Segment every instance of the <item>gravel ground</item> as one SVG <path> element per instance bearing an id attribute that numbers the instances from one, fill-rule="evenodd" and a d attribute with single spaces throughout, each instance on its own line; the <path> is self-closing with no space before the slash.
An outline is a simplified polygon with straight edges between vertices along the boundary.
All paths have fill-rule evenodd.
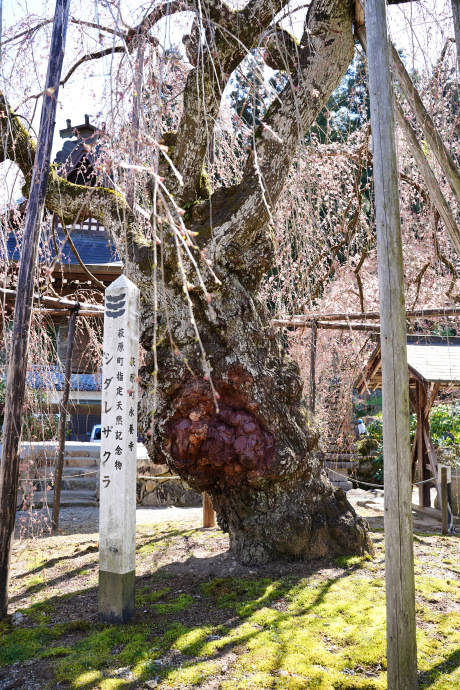
<path id="1" fill-rule="evenodd" d="M 358 513 L 367 519 L 372 528 L 383 528 L 384 507 L 383 502 L 383 491 L 377 489 L 369 491 L 361 489 L 353 489 L 347 493 L 347 498 Z M 99 511 L 97 507 L 70 507 L 61 508 L 59 526 L 61 533 L 67 534 L 84 533 L 90 534 L 98 531 Z M 187 520 L 195 522 L 202 519 L 202 508 L 182 508 L 172 507 L 157 508 L 138 507 L 136 511 L 136 524 L 140 525 Z M 49 530 L 51 511 L 49 507 L 30 512 L 18 511 L 16 525 L 16 536 L 31 537 L 40 535 Z M 425 532 L 440 533 L 441 524 L 436 520 L 424 515 L 413 513 L 414 530 Z M 415 489 L 412 501 L 418 503 L 418 496 Z"/>
<path id="2" fill-rule="evenodd" d="M 95 507 L 69 507 L 60 509 L 59 528 L 63 533 L 93 533 L 99 530 L 99 509 Z M 191 520 L 196 521 L 202 517 L 202 508 L 178 508 L 172 507 L 154 508 L 141 507 L 136 509 L 136 524 L 141 525 L 182 520 Z M 51 521 L 51 507 L 46 507 L 39 510 L 17 512 L 16 527 L 16 536 L 37 536 L 48 529 Z"/>

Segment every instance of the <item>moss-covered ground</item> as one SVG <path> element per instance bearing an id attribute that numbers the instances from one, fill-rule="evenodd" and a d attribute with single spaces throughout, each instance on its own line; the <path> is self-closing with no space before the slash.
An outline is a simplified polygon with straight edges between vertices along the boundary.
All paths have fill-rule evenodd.
<path id="1" fill-rule="evenodd" d="M 386 689 L 384 566 L 383 533 L 373 532 L 377 556 L 372 560 L 355 558 L 248 568 L 237 565 L 227 552 L 228 540 L 219 530 L 201 530 L 197 521 L 143 526 L 138 529 L 136 617 L 123 627 L 97 623 L 97 534 L 65 534 L 15 545 L 9 610 L 24 613 L 24 620 L 16 627 L 9 618 L 0 624 L 0 688 L 63 688 L 113 690 L 117 688 L 202 688 L 206 690 L 235 690 L 275 688 L 336 690 Z M 419 687 L 440 690 L 460 689 L 460 557 L 458 537 L 415 535 Z"/>

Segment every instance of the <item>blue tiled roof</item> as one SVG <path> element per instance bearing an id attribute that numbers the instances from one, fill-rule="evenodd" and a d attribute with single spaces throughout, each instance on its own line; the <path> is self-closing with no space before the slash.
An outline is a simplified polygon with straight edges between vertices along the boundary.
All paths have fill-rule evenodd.
<path id="1" fill-rule="evenodd" d="M 108 238 L 105 232 L 91 232 L 74 230 L 71 235 L 74 244 L 83 262 L 87 264 L 107 264 L 120 260 L 113 245 Z M 46 259 L 53 258 L 55 254 L 53 243 L 51 237 L 47 237 L 42 235 L 40 243 L 39 258 L 42 261 Z M 10 234 L 7 240 L 8 255 L 11 260 L 19 260 L 20 254 L 20 246 L 15 236 Z M 66 242 L 62 250 L 60 259 L 60 263 L 65 264 L 77 264 L 77 261 L 67 242 Z M 59 241 L 58 246 L 62 244 L 64 237 L 63 232 L 58 232 Z"/>
<path id="2" fill-rule="evenodd" d="M 26 384 L 38 390 L 55 390 L 62 391 L 64 387 L 64 373 L 58 369 L 56 365 L 51 365 L 48 370 L 33 371 L 29 372 L 26 379 Z M 71 374 L 71 391 L 101 391 L 102 387 L 100 373 L 92 374 Z"/>

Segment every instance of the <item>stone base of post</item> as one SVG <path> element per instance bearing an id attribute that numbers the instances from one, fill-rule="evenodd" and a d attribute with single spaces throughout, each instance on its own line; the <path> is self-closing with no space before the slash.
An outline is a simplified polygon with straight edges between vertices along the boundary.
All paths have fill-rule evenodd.
<path id="1" fill-rule="evenodd" d="M 99 571 L 99 589 L 98 612 L 98 620 L 102 622 L 118 624 L 125 623 L 134 615 L 135 609 L 135 571 L 121 574 L 104 571 Z"/>

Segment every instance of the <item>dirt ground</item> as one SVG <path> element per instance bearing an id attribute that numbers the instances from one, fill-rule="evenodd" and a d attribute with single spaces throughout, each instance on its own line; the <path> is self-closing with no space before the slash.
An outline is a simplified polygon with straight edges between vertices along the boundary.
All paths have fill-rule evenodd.
<path id="1" fill-rule="evenodd" d="M 127 626 L 105 626 L 97 622 L 98 514 L 97 508 L 68 508 L 61 510 L 60 533 L 53 537 L 47 533 L 46 510 L 32 515 L 18 514 L 18 537 L 14 544 L 8 620 L 0 628 L 0 690 L 52 690 L 59 688 L 92 688 L 100 690 L 162 688 L 217 690 L 264 690 L 270 688 L 341 690 L 386 688 L 384 637 L 384 567 L 383 506 L 381 494 L 354 490 L 348 495 L 358 512 L 368 520 L 376 549 L 376 558 L 268 564 L 257 568 L 239 565 L 228 552 L 228 537 L 217 529 L 201 529 L 202 511 L 196 508 L 138 508 L 137 516 L 136 615 Z M 458 537 L 439 537 L 440 525 L 435 521 L 415 516 L 415 562 L 419 640 L 420 687 L 442 690 L 460 689 L 460 571 Z M 24 616 L 16 624 L 11 617 L 16 611 Z"/>

